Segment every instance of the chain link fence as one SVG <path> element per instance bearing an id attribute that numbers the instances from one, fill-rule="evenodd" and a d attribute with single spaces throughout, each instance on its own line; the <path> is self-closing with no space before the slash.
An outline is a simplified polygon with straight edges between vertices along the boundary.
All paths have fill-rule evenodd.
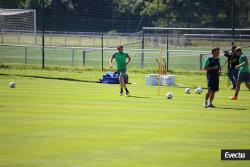
<path id="1" fill-rule="evenodd" d="M 87 32 L 79 32 L 75 33 L 71 32 L 55 32 L 49 31 L 45 33 L 45 65 L 67 66 L 88 67 L 102 68 L 102 64 L 106 67 L 108 67 L 108 62 L 110 58 L 116 50 L 116 46 L 120 44 L 124 45 L 124 50 L 127 51 L 133 60 L 129 67 L 133 68 L 157 68 L 157 63 L 155 59 L 160 58 L 160 48 L 163 47 L 163 58 L 168 61 L 168 69 L 171 70 L 177 70 L 175 69 L 199 71 L 205 57 L 209 56 L 211 48 L 215 46 L 221 47 L 221 50 L 227 50 L 231 48 L 231 42 L 232 40 L 230 34 L 224 33 L 220 30 L 216 33 L 199 34 L 189 31 L 179 32 L 175 30 L 169 33 L 153 31 L 155 32 L 146 33 L 140 32 L 132 34 L 124 33 L 109 33 Z M 36 46 L 32 40 L 35 37 L 31 34 L 26 32 L 17 32 L 9 31 L 1 34 L 0 57 L 0 63 L 42 64 L 41 47 L 41 33 L 38 31 L 37 42 Z M 250 39 L 249 35 L 241 33 L 243 34 L 236 34 L 235 44 L 239 46 L 250 46 Z M 248 55 L 250 55 L 249 47 L 242 50 Z M 221 53 L 221 62 L 224 63 L 226 61 L 225 57 Z M 200 55 L 202 55 L 202 62 L 201 60 Z"/>

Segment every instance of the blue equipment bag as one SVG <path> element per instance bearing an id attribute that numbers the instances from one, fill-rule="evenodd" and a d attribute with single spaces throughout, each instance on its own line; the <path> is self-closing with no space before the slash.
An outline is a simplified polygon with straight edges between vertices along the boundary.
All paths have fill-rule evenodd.
<path id="1" fill-rule="evenodd" d="M 105 76 L 104 74 L 102 79 L 100 79 L 100 83 L 107 84 L 119 84 L 119 78 L 117 72 L 108 72 Z M 125 78 L 124 78 L 126 85 L 128 82 L 128 76 L 129 75 L 125 74 Z"/>

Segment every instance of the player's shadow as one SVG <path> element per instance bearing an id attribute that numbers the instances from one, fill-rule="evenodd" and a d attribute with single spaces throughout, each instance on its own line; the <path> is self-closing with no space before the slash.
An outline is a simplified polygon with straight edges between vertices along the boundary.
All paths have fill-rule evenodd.
<path id="1" fill-rule="evenodd" d="M 25 75 L 9 74 L 0 74 L 0 75 L 4 75 L 17 76 L 31 78 L 47 79 L 54 80 L 60 80 L 69 81 L 80 82 L 95 83 L 99 83 L 96 81 L 84 80 L 69 78 L 53 77 L 41 76 L 37 76 L 31 75 L 33 76 Z"/>
<path id="2" fill-rule="evenodd" d="M 248 109 L 244 108 L 240 108 L 226 107 L 215 107 L 218 109 L 231 110 L 243 110 L 241 111 L 246 110 Z"/>
<path id="3" fill-rule="evenodd" d="M 23 77 L 28 77 L 37 78 L 44 79 L 59 80 L 69 81 L 80 82 L 95 83 L 97 83 L 97 81 L 83 80 L 79 79 L 67 78 L 55 77 L 51 77 L 37 76 L 25 76 Z"/>
<path id="4" fill-rule="evenodd" d="M 245 91 L 249 92 L 250 90 L 246 89 L 242 89 L 239 91 Z"/>
<path id="5" fill-rule="evenodd" d="M 138 98 L 149 98 L 151 97 L 139 96 L 130 95 L 127 97 Z"/>

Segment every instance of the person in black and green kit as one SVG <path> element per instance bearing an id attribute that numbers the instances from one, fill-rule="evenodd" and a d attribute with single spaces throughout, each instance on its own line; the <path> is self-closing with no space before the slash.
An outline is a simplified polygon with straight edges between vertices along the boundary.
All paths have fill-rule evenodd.
<path id="1" fill-rule="evenodd" d="M 120 45 L 117 47 L 118 51 L 119 52 L 115 52 L 111 58 L 110 61 L 110 65 L 111 69 L 113 66 L 112 62 L 114 58 L 116 60 L 118 76 L 119 76 L 120 90 L 120 96 L 124 95 L 123 94 L 123 88 L 124 88 L 126 92 L 126 96 L 129 96 L 129 92 L 126 85 L 124 78 L 126 73 L 127 67 L 127 66 L 131 61 L 131 57 L 128 55 L 129 54 L 123 51 L 123 47 L 124 46 Z M 128 62 L 127 60 L 128 58 Z"/>
<path id="2" fill-rule="evenodd" d="M 250 90 L 250 75 L 248 65 L 248 59 L 246 55 L 242 53 L 242 49 L 239 47 L 238 46 L 235 50 L 235 52 L 239 57 L 240 55 L 239 64 L 234 68 L 239 69 L 238 79 L 237 81 L 235 95 L 229 98 L 232 100 L 237 100 L 239 91 L 240 91 L 240 87 L 241 83 L 245 82 L 246 85 L 249 90 Z"/>
<path id="3" fill-rule="evenodd" d="M 205 108 L 210 107 L 214 108 L 215 107 L 212 102 L 214 102 L 213 101 L 215 94 L 219 89 L 219 78 L 221 71 L 220 60 L 219 58 L 220 50 L 218 47 L 211 49 L 212 55 L 205 60 L 204 66 L 204 70 L 208 71 L 207 72 L 207 78 L 208 92 L 206 93 L 204 106 Z"/>

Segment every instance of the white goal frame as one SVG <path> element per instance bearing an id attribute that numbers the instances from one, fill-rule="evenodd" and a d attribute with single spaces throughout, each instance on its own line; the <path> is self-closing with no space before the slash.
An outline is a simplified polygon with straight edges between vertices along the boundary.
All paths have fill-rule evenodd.
<path id="1" fill-rule="evenodd" d="M 10 29 L 12 28 L 10 27 L 5 28 L 2 21 L 2 17 L 7 16 L 19 15 L 22 14 L 30 12 L 33 13 L 33 30 L 32 30 L 34 34 L 34 45 L 37 46 L 37 25 L 36 10 L 30 9 L 1 9 L 0 7 L 0 25 L 1 33 L 3 34 L 5 32 L 11 32 L 9 33 L 17 31 L 27 33 L 31 33 L 21 29 L 17 30 Z"/>

